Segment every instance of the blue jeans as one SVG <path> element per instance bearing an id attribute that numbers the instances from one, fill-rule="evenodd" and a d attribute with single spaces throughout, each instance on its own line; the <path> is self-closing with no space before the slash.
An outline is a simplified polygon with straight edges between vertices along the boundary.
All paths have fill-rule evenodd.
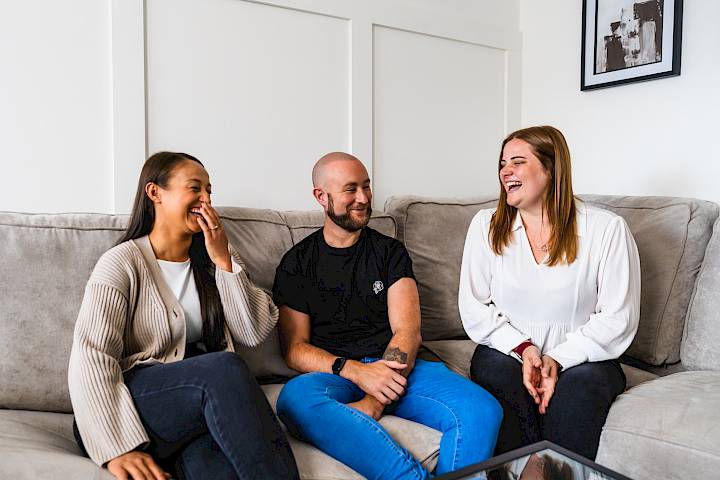
<path id="1" fill-rule="evenodd" d="M 283 389 L 277 403 L 278 414 L 291 432 L 370 479 L 426 479 L 431 475 L 408 451 L 395 442 L 376 420 L 344 404 L 361 400 L 366 395 L 357 385 L 340 376 L 324 373 L 309 373 L 293 378 Z M 452 372 L 443 363 L 418 360 L 408 379 L 407 391 L 397 402 L 384 412 L 428 426 L 442 432 L 439 458 L 435 474 L 442 474 L 489 458 L 493 452 L 502 417 L 502 407 L 489 393 L 469 380 Z M 363 359 L 367 363 L 377 359 Z"/>
<path id="2" fill-rule="evenodd" d="M 288 442 L 261 389 L 245 364 L 237 355 L 227 352 L 216 352 L 185 359 L 174 363 L 135 367 L 124 374 L 124 380 L 151 441 L 146 451 L 164 468 L 184 479 L 295 479 L 299 478 L 295 461 Z"/>

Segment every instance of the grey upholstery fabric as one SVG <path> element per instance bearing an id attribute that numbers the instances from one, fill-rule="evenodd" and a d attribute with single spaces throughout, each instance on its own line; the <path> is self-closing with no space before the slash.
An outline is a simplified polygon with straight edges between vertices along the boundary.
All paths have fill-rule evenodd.
<path id="1" fill-rule="evenodd" d="M 381 418 L 379 423 L 400 445 L 404 447 L 428 469 L 432 471 L 436 466 L 439 454 L 439 445 L 441 437 L 441 433 L 429 427 L 393 416 L 388 415 Z M 289 439 L 299 467 L 301 478 L 322 480 L 329 479 L 359 479 L 364 478 L 348 467 L 317 449 L 290 436 Z M 283 387 L 282 383 L 261 386 L 275 412 L 277 399 Z"/>
<path id="2" fill-rule="evenodd" d="M 260 287 L 268 291 L 272 289 L 274 279 L 275 269 L 282 257 L 294 244 L 288 228 L 278 211 L 229 207 L 218 207 L 218 212 L 223 220 L 223 224 L 230 242 L 238 251 L 246 264 L 250 278 Z"/>
<path id="3" fill-rule="evenodd" d="M 621 366 L 626 377 L 626 390 L 627 390 L 642 383 L 650 381 L 658 378 L 658 375 L 638 368 L 621 363 Z"/>
<path id="4" fill-rule="evenodd" d="M 685 367 L 689 369 L 706 370 L 720 370 L 720 359 L 717 352 L 720 341 L 720 326 L 718 306 L 718 297 L 720 293 L 720 220 L 714 225 L 714 232 L 709 243 L 689 308 L 681 352 L 682 361 Z"/>
<path id="5" fill-rule="evenodd" d="M 398 223 L 398 239 L 403 241 L 412 259 L 420 297 L 422 321 L 422 334 L 424 340 L 441 340 L 462 337 L 466 337 L 460 318 L 457 301 L 458 296 L 459 274 L 466 233 L 473 216 L 481 209 L 492 208 L 496 205 L 496 199 L 488 197 L 469 199 L 439 199 L 415 197 L 390 197 L 385 204 L 385 211 L 396 218 Z"/>
<path id="6" fill-rule="evenodd" d="M 582 199 L 592 205 L 613 211 L 625 219 L 635 238 L 640 255 L 642 280 L 640 325 L 636 337 L 626 354 L 649 364 L 658 365 L 680 361 L 680 345 L 687 309 L 693 289 L 712 231 L 712 226 L 718 216 L 718 207 L 715 203 L 690 199 L 659 197 L 630 197 L 583 195 Z"/>
<path id="7" fill-rule="evenodd" d="M 72 430 L 72 415 L 69 414 L 0 409 L 0 479 L 79 479 L 111 480 L 115 478 L 106 470 L 98 468 L 90 459 L 82 457 L 73 437 Z"/>
<path id="8" fill-rule="evenodd" d="M 259 286 L 269 292 L 272 288 L 276 268 L 285 252 L 293 246 L 290 230 L 279 213 L 271 210 L 229 207 L 218 207 L 229 241 L 237 250 L 245 262 L 250 278 Z M 246 362 L 253 373 L 260 378 L 266 378 L 278 376 L 293 377 L 298 373 L 288 368 L 282 358 L 277 329 L 275 329 L 262 344 L 254 348 L 246 347 L 236 343 L 235 350 Z"/>
<path id="9" fill-rule="evenodd" d="M 638 386 L 621 395 L 612 406 L 602 434 L 597 458 L 597 462 L 635 479 L 691 479 L 716 478 L 720 467 L 720 425 L 717 420 L 720 403 L 720 372 L 683 372 L 664 377 Z"/>
<path id="10" fill-rule="evenodd" d="M 67 382 L 67 368 L 74 326 L 87 280 L 99 256 L 115 243 L 124 229 L 126 217 L 88 214 L 34 215 L 1 213 L 0 218 L 0 315 L 0 351 L 4 355 L 0 364 L 0 407 L 63 412 L 71 412 Z"/>
<path id="11" fill-rule="evenodd" d="M 446 340 L 424 341 L 423 346 L 435 355 L 446 364 L 449 369 L 467 378 L 470 378 L 470 369 L 472 357 L 477 346 L 477 344 L 471 340 L 467 339 L 460 339 L 458 340 Z"/>

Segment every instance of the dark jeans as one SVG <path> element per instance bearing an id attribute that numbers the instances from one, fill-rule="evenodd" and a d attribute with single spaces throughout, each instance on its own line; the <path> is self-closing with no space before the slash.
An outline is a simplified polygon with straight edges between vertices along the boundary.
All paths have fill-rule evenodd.
<path id="1" fill-rule="evenodd" d="M 134 367 L 123 376 L 151 442 L 146 451 L 165 469 L 183 479 L 298 479 L 299 475 L 288 441 L 262 391 L 245 364 L 237 355 L 227 352 L 214 352 L 173 363 Z"/>
<path id="2" fill-rule="evenodd" d="M 587 362 L 571 368 L 559 374 L 557 385 L 546 414 L 541 415 L 536 404 L 524 386 L 522 380 L 522 366 L 517 360 L 490 347 L 479 345 L 476 349 L 471 362 L 471 379 L 495 396 L 503 407 L 504 415 L 495 452 L 499 454 L 542 440 L 548 440 L 590 459 L 595 458 L 602 429 L 610 407 L 615 398 L 625 390 L 626 380 L 618 361 Z"/>

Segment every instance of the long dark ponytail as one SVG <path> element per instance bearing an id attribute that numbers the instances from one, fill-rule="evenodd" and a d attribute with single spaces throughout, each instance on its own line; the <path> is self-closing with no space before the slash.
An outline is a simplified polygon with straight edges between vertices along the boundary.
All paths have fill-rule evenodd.
<path id="1" fill-rule="evenodd" d="M 222 350 L 227 347 L 224 335 L 225 316 L 215 278 L 215 267 L 207 252 L 203 233 L 199 232 L 193 235 L 189 253 L 193 274 L 200 302 L 202 321 L 202 341 L 208 352 Z M 188 154 L 164 151 L 153 154 L 146 161 L 142 169 L 128 226 L 118 244 L 148 235 L 152 229 L 155 218 L 154 206 L 145 190 L 147 183 L 153 183 L 163 188 L 167 188 L 174 169 L 183 161 L 193 161 L 205 167 L 198 159 Z"/>

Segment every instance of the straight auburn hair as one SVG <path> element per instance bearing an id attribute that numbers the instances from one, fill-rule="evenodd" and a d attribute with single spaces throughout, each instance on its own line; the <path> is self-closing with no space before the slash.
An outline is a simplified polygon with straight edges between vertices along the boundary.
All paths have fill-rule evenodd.
<path id="1" fill-rule="evenodd" d="M 493 252 L 498 255 L 510 244 L 513 224 L 518 213 L 518 209 L 507 204 L 507 194 L 499 175 L 504 147 L 510 141 L 514 139 L 522 140 L 529 144 L 533 152 L 550 176 L 543 203 L 543 213 L 547 218 L 552 230 L 548 246 L 549 256 L 547 266 L 553 266 L 560 264 L 572 264 L 577 257 L 578 247 L 576 218 L 577 214 L 575 200 L 572 187 L 570 153 L 564 136 L 559 130 L 551 126 L 535 126 L 516 131 L 507 136 L 502 143 L 498 165 L 498 179 L 500 183 L 500 193 L 497 208 L 491 219 L 489 235 L 489 239 Z"/>
<path id="2" fill-rule="evenodd" d="M 206 249 L 203 231 L 193 235 L 189 251 L 191 266 L 200 302 L 202 322 L 202 330 L 201 339 L 208 352 L 218 351 L 226 349 L 224 332 L 225 316 L 215 278 L 215 267 Z M 155 219 L 154 205 L 146 193 L 146 185 L 151 182 L 166 190 L 176 167 L 186 161 L 192 161 L 204 166 L 198 159 L 188 154 L 162 151 L 154 154 L 147 159 L 142 169 L 128 226 L 118 244 L 147 235 L 151 232 Z"/>

